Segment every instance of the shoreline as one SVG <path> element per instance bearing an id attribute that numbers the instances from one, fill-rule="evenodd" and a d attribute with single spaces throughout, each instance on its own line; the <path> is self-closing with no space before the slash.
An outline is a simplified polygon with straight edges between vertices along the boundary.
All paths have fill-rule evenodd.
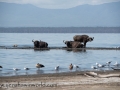
<path id="1" fill-rule="evenodd" d="M 103 88 L 102 90 L 119 90 L 120 86 L 120 77 L 111 77 L 107 78 L 103 77 L 105 78 L 96 77 L 86 76 L 85 73 L 90 72 L 92 71 L 80 71 L 78 72 L 73 72 L 57 73 L 48 74 L 32 75 L 27 75 L 29 76 L 24 75 L 16 76 L 0 77 L 0 85 L 3 84 L 4 86 L 6 85 L 8 86 L 9 84 L 9 87 L 6 88 L 6 87 L 2 87 L 2 90 L 10 90 L 8 89 L 17 90 L 34 90 L 32 89 L 37 90 L 41 89 L 44 90 L 85 90 L 83 89 L 89 90 L 87 89 L 93 90 L 97 90 L 95 89 L 101 90 L 101 87 Z M 116 71 L 118 70 L 114 71 L 105 71 L 107 72 L 101 71 L 96 71 L 94 72 L 101 75 L 118 74 L 120 75 L 120 71 Z M 15 84 L 24 85 L 22 84 L 27 85 L 27 87 L 25 86 L 19 87 L 21 86 L 17 87 L 10 87 L 11 84 L 12 85 L 17 85 Z M 51 87 L 52 86 L 46 86 L 49 85 L 55 85 Z M 34 83 L 34 86 L 29 86 L 32 85 L 33 85 Z M 43 85 L 44 83 L 44 87 Z"/>
<path id="2" fill-rule="evenodd" d="M 56 49 L 60 50 L 58 49 L 71 51 L 74 50 L 82 51 L 87 50 L 120 50 L 120 47 L 93 47 L 79 48 L 74 48 L 60 47 L 55 47 L 41 48 L 36 48 L 29 46 L 31 47 L 11 47 L 13 46 L 8 47 L 4 46 L 0 46 L 0 49 L 28 49 L 41 50 L 47 50 Z"/>
<path id="3" fill-rule="evenodd" d="M 1 78 L 5 78 L 9 77 L 7 78 L 18 77 L 23 77 L 27 76 L 27 77 L 31 76 L 35 77 L 33 76 L 42 76 L 40 77 L 51 76 L 49 77 L 54 76 L 58 76 L 56 75 L 61 76 L 69 76 L 73 75 L 71 76 L 76 75 L 80 75 L 78 74 L 82 75 L 86 73 L 87 72 L 94 72 L 100 74 L 106 74 L 115 73 L 119 73 L 120 71 L 120 70 L 112 70 L 100 71 L 90 70 L 86 70 L 84 71 L 73 71 L 69 72 L 71 71 L 67 72 L 63 72 L 53 73 L 47 73 L 35 74 L 21 75 L 5 76 L 0 76 L 0 80 Z"/>

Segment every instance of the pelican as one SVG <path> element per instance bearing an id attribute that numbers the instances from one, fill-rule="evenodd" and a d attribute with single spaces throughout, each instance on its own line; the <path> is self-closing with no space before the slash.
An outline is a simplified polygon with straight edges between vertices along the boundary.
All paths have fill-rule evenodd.
<path id="1" fill-rule="evenodd" d="M 38 69 L 46 66 L 43 65 L 38 63 L 36 64 L 36 68 L 38 68 Z"/>
<path id="2" fill-rule="evenodd" d="M 69 66 L 69 69 L 72 70 L 73 68 L 72 62 Z"/>
<path id="3" fill-rule="evenodd" d="M 59 70 L 59 65 L 55 67 L 55 70 Z"/>

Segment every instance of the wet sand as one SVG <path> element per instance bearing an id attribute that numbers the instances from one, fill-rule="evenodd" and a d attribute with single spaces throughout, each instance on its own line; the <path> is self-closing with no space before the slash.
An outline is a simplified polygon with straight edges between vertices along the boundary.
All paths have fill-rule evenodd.
<path id="1" fill-rule="evenodd" d="M 79 72 L 70 72 L 62 73 L 48 74 L 32 75 L 24 76 L 26 75 L 17 76 L 1 77 L 0 78 L 0 90 L 97 90 L 119 90 L 120 88 L 120 77 L 111 77 L 107 78 L 93 77 L 89 76 L 89 77 L 85 75 L 86 72 L 90 72 L 88 71 L 83 71 Z M 120 71 L 108 71 L 106 72 L 100 71 L 95 72 L 101 75 L 118 74 L 120 75 Z"/>

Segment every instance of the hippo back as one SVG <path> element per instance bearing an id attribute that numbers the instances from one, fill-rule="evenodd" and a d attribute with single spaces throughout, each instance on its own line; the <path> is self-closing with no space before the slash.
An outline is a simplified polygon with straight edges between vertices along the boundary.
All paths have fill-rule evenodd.
<path id="1" fill-rule="evenodd" d="M 73 38 L 74 41 L 77 41 L 81 42 L 86 41 L 89 36 L 87 35 L 75 35 Z"/>
<path id="2" fill-rule="evenodd" d="M 42 48 L 47 48 L 48 47 L 48 43 L 44 42 L 45 41 L 40 41 L 39 43 L 39 47 Z"/>

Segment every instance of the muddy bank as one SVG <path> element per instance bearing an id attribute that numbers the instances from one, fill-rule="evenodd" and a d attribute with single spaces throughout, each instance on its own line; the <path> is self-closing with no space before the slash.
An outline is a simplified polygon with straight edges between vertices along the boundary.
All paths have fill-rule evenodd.
<path id="1" fill-rule="evenodd" d="M 2 85 L 4 86 L 1 86 L 1 90 L 34 90 L 41 90 L 39 89 L 46 90 L 89 90 L 101 90 L 102 87 L 102 90 L 119 90 L 120 86 L 120 77 L 101 78 L 99 77 L 91 77 L 85 76 L 85 72 L 86 73 L 90 71 L 83 71 L 81 72 L 70 72 L 64 73 L 48 74 L 34 75 L 24 76 L 26 75 L 17 76 L 1 77 L 0 78 L 0 85 Z M 103 75 L 116 74 L 120 74 L 120 72 L 118 71 L 109 71 L 105 72 L 101 71 L 96 71 L 97 74 Z"/>

